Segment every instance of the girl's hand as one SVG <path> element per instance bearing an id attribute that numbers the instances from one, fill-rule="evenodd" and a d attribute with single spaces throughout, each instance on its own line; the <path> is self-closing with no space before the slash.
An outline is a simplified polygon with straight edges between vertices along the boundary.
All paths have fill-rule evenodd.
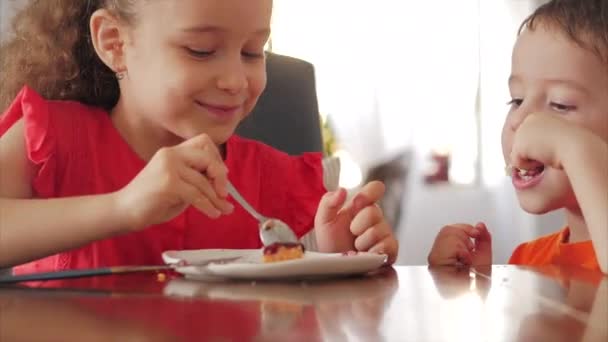
<path id="1" fill-rule="evenodd" d="M 398 243 L 389 224 L 384 218 L 382 210 L 375 203 L 384 195 L 384 186 L 382 182 L 374 181 L 364 186 L 355 196 L 350 204 L 345 205 L 346 193 L 344 189 L 328 193 L 321 199 L 315 220 L 315 228 L 320 252 L 346 252 L 350 250 L 365 251 L 388 255 L 388 263 L 391 264 L 395 262 L 398 252 Z"/>
<path id="2" fill-rule="evenodd" d="M 432 266 L 458 265 L 458 264 L 475 266 L 492 264 L 492 257 L 491 236 L 484 223 L 478 223 L 475 227 L 467 224 L 456 224 L 443 227 L 437 236 L 428 257 L 428 263 Z"/>
<path id="3" fill-rule="evenodd" d="M 173 147 L 161 148 L 152 158 L 141 172 L 125 187 L 116 193 L 117 204 L 124 216 L 126 228 L 130 231 L 143 229 L 152 225 L 165 222 L 177 216 L 191 205 L 212 218 L 216 218 L 223 214 L 227 214 L 233 212 L 233 205 L 226 200 L 227 195 L 227 169 L 215 144 L 207 135 L 202 134 Z"/>

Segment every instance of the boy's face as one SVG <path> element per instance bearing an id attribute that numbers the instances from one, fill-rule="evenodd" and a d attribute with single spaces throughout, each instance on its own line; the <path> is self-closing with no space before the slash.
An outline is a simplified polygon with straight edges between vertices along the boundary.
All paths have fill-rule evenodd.
<path id="1" fill-rule="evenodd" d="M 524 118 L 531 113 L 538 112 L 552 113 L 562 117 L 573 125 L 579 125 L 593 132 L 608 142 L 608 65 L 592 52 L 583 48 L 572 41 L 557 28 L 540 24 L 533 30 L 525 30 L 518 38 L 513 51 L 512 60 L 512 72 L 509 81 L 509 86 L 513 104 L 504 124 L 502 138 L 503 154 L 507 162 L 512 147 L 514 134 Z M 517 195 L 523 209 L 531 213 L 538 214 L 561 208 L 579 210 L 569 179 L 563 171 L 546 167 L 540 183 L 534 187 L 523 190 L 517 190 Z"/>
<path id="2" fill-rule="evenodd" d="M 130 30 L 124 51 L 127 76 L 121 83 L 121 96 L 127 107 L 142 122 L 160 134 L 167 132 L 183 140 L 205 132 L 218 144 L 224 143 L 234 131 L 239 122 L 252 110 L 266 84 L 264 46 L 269 36 L 272 0 L 194 0 L 160 1 L 139 1 L 135 6 L 135 23 Z"/>

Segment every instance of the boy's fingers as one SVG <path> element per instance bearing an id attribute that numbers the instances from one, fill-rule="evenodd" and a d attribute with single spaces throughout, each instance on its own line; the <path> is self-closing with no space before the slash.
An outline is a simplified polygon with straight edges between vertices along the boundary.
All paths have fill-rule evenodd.
<path id="1" fill-rule="evenodd" d="M 476 229 L 477 229 L 479 233 L 476 239 L 476 241 L 491 241 L 491 235 L 489 231 L 484 223 L 479 223 L 476 225 Z"/>
<path id="2" fill-rule="evenodd" d="M 477 237 L 479 233 L 479 229 L 468 224 L 453 224 L 444 227 L 441 229 L 440 234 L 446 234 L 453 235 L 451 234 L 463 235 L 465 234 L 473 238 Z"/>
<path id="3" fill-rule="evenodd" d="M 471 239 L 475 239 L 478 233 L 474 233 L 475 229 L 469 226 L 464 229 L 455 229 L 451 235 L 455 239 L 459 242 L 455 242 L 455 244 L 462 243 L 464 248 L 465 246 L 469 250 L 474 250 L 475 244 Z"/>
<path id="4" fill-rule="evenodd" d="M 472 256 L 470 252 L 463 248 L 457 252 L 457 257 L 459 262 L 465 265 L 471 265 L 472 263 Z"/>

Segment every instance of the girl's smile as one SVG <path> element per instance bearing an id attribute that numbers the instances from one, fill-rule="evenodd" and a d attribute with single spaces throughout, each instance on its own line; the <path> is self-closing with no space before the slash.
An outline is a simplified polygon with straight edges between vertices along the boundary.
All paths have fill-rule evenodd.
<path id="1" fill-rule="evenodd" d="M 243 106 L 240 104 L 235 105 L 213 104 L 197 100 L 196 99 L 195 103 L 209 113 L 212 120 L 222 122 L 229 122 L 233 121 L 236 116 L 242 111 Z"/>

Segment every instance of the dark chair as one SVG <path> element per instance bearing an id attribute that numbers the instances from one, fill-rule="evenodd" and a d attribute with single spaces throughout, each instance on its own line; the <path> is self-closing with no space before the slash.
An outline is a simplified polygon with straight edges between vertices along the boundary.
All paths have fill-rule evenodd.
<path id="1" fill-rule="evenodd" d="M 295 58 L 280 55 L 273 53 L 267 53 L 266 63 L 268 80 L 267 85 L 252 113 L 237 128 L 236 133 L 241 136 L 260 141 L 289 154 L 296 155 L 305 152 L 322 152 L 323 148 L 315 81 L 314 66 L 308 62 Z"/>
<path id="2" fill-rule="evenodd" d="M 413 155 L 411 150 L 404 150 L 391 159 L 380 163 L 370 168 L 365 178 L 365 183 L 375 180 L 381 181 L 385 184 L 386 188 L 384 196 L 378 203 L 383 210 L 386 219 L 396 232 L 400 224 L 404 217 L 403 208 L 405 207 L 407 182 L 411 162 Z"/>

